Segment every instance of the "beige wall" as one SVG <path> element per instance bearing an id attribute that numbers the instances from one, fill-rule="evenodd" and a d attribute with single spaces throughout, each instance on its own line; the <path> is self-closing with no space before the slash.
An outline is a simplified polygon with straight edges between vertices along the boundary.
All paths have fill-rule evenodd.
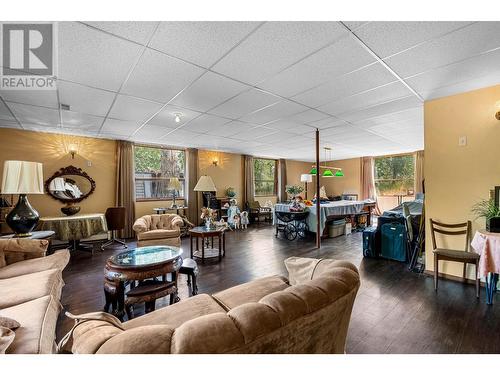
<path id="1" fill-rule="evenodd" d="M 474 230 L 485 227 L 484 219 L 475 220 L 470 208 L 480 199 L 489 197 L 489 190 L 500 183 L 500 122 L 493 116 L 500 108 L 500 85 L 426 102 L 424 106 L 425 134 L 425 173 L 426 195 L 426 217 L 446 222 L 461 222 L 472 219 Z M 433 258 L 429 224 L 427 220 L 426 250 L 426 268 L 433 271 Z M 461 265 L 445 261 L 440 267 L 440 271 L 450 275 L 461 276 Z M 467 146 L 458 146 L 459 136 L 467 136 Z M 472 277 L 473 267 L 469 267 L 469 277 Z"/>
<path id="2" fill-rule="evenodd" d="M 342 168 L 345 177 L 322 178 L 321 180 L 326 189 L 327 195 L 332 196 L 337 196 L 346 193 L 357 194 L 360 198 L 361 192 L 361 158 L 353 158 L 351 159 L 337 160 L 327 163 L 327 165 Z"/>
<path id="3" fill-rule="evenodd" d="M 37 132 L 0 128 L 0 177 L 3 173 L 3 165 L 5 160 L 16 160 L 31 161 L 43 163 L 44 180 L 48 179 L 54 173 L 61 168 L 71 165 L 81 168 L 91 176 L 96 182 L 96 190 L 90 197 L 79 203 L 82 213 L 104 212 L 105 208 L 115 204 L 116 148 L 116 141 Z M 30 195 L 29 199 L 34 208 L 38 210 L 41 216 L 62 215 L 60 208 L 64 206 L 60 201 L 55 200 L 45 193 L 44 195 Z M 68 144 L 78 144 L 78 153 L 73 160 L 67 151 Z M 88 166 L 89 161 L 92 165 Z"/>

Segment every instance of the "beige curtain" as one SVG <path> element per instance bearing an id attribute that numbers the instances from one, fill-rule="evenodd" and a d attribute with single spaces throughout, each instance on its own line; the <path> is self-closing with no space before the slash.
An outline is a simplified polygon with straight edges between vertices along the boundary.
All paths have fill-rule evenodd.
<path id="1" fill-rule="evenodd" d="M 198 149 L 191 148 L 186 150 L 187 162 L 187 192 L 186 196 L 187 200 L 186 202 L 188 207 L 187 214 L 188 220 L 195 224 L 199 223 L 199 219 L 200 213 L 198 203 L 198 193 L 193 190 L 196 185 L 198 180 Z"/>
<path id="2" fill-rule="evenodd" d="M 414 185 L 415 190 L 415 194 L 419 193 L 423 193 L 423 182 L 425 177 L 424 176 L 424 151 L 422 150 L 420 151 L 415 152 L 415 158 L 414 156 L 415 162 L 415 187 Z"/>
<path id="3" fill-rule="evenodd" d="M 362 157 L 361 160 L 361 199 L 370 199 L 377 200 L 376 190 L 375 186 L 374 167 L 374 157 Z M 379 207 L 377 202 L 374 212 L 377 216 L 381 214 Z"/>
<path id="4" fill-rule="evenodd" d="M 254 158 L 249 155 L 245 155 L 244 158 L 244 195 L 243 193 L 244 202 L 241 202 L 243 207 L 248 203 L 252 203 L 254 200 Z"/>
<path id="5" fill-rule="evenodd" d="M 278 164 L 279 168 L 278 179 L 278 200 L 279 202 L 283 202 L 287 201 L 286 184 L 287 184 L 286 165 L 286 160 L 284 159 L 279 159 Z"/>
<path id="6" fill-rule="evenodd" d="M 133 143 L 126 141 L 117 141 L 117 160 L 116 195 L 116 205 L 126 208 L 125 228 L 121 231 L 120 236 L 123 238 L 132 238 L 136 236 L 132 228 L 135 218 L 135 185 L 134 176 L 135 172 L 134 163 L 134 148 Z"/>

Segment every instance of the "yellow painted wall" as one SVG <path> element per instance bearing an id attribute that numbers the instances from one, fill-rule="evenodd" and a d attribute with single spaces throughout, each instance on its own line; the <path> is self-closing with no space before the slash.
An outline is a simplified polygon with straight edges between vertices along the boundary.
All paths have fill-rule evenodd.
<path id="1" fill-rule="evenodd" d="M 470 208 L 480 199 L 489 197 L 489 190 L 500 183 L 500 122 L 493 116 L 500 108 L 500 85 L 426 102 L 424 106 L 425 134 L 425 157 L 426 217 L 446 222 L 461 222 L 472 219 L 473 230 L 486 227 L 483 219 L 475 220 Z M 426 250 L 426 269 L 434 270 L 429 224 L 427 220 Z M 440 267 L 440 272 L 461 277 L 461 267 L 458 263 L 444 262 Z M 458 146 L 459 136 L 467 136 L 467 146 Z M 472 278 L 473 267 L 469 267 L 469 277 Z"/>
<path id="2" fill-rule="evenodd" d="M 116 141 L 108 140 L 37 132 L 0 128 L 0 177 L 3 173 L 3 165 L 5 160 L 18 160 L 38 162 L 43 163 L 44 180 L 48 179 L 54 173 L 61 168 L 71 165 L 81 168 L 91 176 L 96 182 L 96 190 L 91 196 L 78 204 L 81 208 L 81 213 L 88 213 L 103 212 L 106 208 L 115 205 L 116 151 Z M 28 197 L 34 208 L 38 210 L 41 216 L 49 216 L 62 215 L 60 208 L 64 206 L 61 202 L 54 199 L 45 193 L 44 195 L 32 195 Z M 73 160 L 67 150 L 69 144 L 78 144 L 78 153 Z M 90 161 L 93 164 L 89 167 L 86 163 Z"/>
<path id="3" fill-rule="evenodd" d="M 327 165 L 342 168 L 344 173 L 344 177 L 321 178 L 321 182 L 325 187 L 328 196 L 337 196 L 345 193 L 356 194 L 361 198 L 361 158 L 353 158 L 351 159 L 337 160 L 327 163 Z"/>

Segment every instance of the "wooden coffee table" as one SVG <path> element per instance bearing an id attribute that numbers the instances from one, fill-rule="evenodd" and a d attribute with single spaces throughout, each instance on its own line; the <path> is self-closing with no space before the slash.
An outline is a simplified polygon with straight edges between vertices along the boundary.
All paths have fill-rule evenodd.
<path id="1" fill-rule="evenodd" d="M 198 226 L 189 230 L 190 238 L 190 248 L 191 258 L 200 258 L 203 263 L 206 258 L 218 258 L 219 262 L 225 254 L 225 233 L 226 229 L 224 228 L 209 229 L 204 226 Z M 214 238 L 218 237 L 218 248 L 214 248 Z M 196 250 L 193 249 L 193 239 L 196 239 Z M 199 244 L 199 238 L 201 238 L 201 251 Z M 209 247 L 209 242 L 211 239 L 211 247 Z M 205 246 L 205 240 L 207 240 L 207 244 Z"/>
<path id="2" fill-rule="evenodd" d="M 146 312 L 154 310 L 156 299 L 170 294 L 170 303 L 178 302 L 177 289 L 177 280 L 178 272 L 182 264 L 182 249 L 171 246 L 150 246 L 122 252 L 107 259 L 104 271 L 104 290 L 106 302 L 103 310 L 108 312 L 112 306 L 112 313 L 121 320 L 125 314 L 125 309 L 130 320 L 133 316 L 133 310 L 131 306 L 135 303 L 146 302 Z M 172 279 L 166 278 L 169 273 Z M 126 292 L 127 286 L 131 288 Z"/>

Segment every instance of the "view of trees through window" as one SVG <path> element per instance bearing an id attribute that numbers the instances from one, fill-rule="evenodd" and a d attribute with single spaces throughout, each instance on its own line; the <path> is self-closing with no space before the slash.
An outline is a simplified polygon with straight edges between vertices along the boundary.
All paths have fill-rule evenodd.
<path id="1" fill-rule="evenodd" d="M 377 195 L 384 196 L 412 196 L 414 193 L 414 159 L 413 155 L 402 155 L 400 156 L 392 156 L 375 158 L 375 186 L 376 184 Z"/>
<path id="2" fill-rule="evenodd" d="M 277 194 L 277 184 L 276 169 L 277 161 L 269 159 L 259 159 L 255 158 L 254 161 L 254 180 L 255 196 L 271 196 Z"/>
<path id="3" fill-rule="evenodd" d="M 181 150 L 175 150 L 141 146 L 135 146 L 135 177 L 136 199 L 139 200 L 169 199 L 173 197 L 174 191 L 172 184 L 172 178 L 178 178 L 180 185 L 180 189 L 175 191 L 175 198 L 184 197 L 185 183 L 185 152 Z"/>

